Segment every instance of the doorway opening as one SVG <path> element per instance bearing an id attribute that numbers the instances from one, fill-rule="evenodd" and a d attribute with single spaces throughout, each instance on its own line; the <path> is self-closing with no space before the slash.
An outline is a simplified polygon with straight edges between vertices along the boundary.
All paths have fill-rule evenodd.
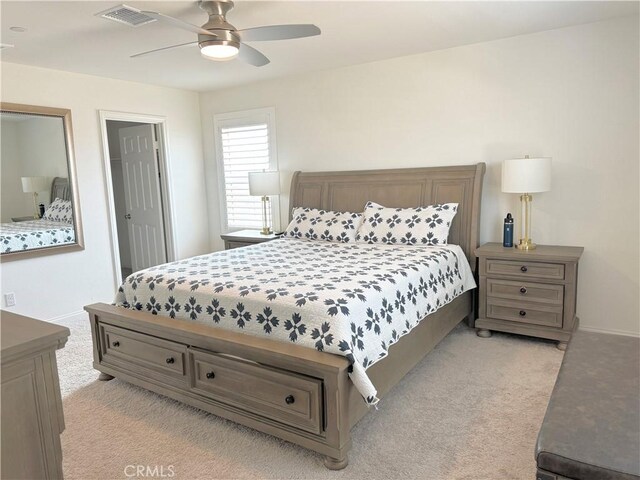
<path id="1" fill-rule="evenodd" d="M 111 223 L 112 244 L 115 277 L 117 285 L 134 272 L 170 261 L 175 258 L 170 225 L 171 213 L 166 180 L 167 175 L 166 152 L 164 141 L 164 121 L 144 119 L 139 116 L 124 114 L 110 115 L 101 111 L 105 158 L 105 168 Z"/>

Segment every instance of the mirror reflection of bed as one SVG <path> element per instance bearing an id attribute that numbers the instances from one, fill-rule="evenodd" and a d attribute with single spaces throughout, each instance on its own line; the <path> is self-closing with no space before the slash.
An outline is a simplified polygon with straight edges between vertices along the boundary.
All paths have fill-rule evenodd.
<path id="1" fill-rule="evenodd" d="M 75 170 L 72 139 L 71 112 L 67 109 L 4 103 L 0 105 L 0 131 L 1 135 L 0 166 L 0 261 L 11 260 L 78 249 L 82 249 L 82 238 L 75 183 Z"/>
<path id="2" fill-rule="evenodd" d="M 2 253 L 7 253 L 34 248 L 70 244 L 75 242 L 75 233 L 73 223 L 73 213 L 68 178 L 54 177 L 49 188 L 50 192 L 46 208 L 44 203 L 35 204 L 32 214 L 23 216 L 11 217 L 11 222 L 4 222 L 0 224 L 0 244 Z M 39 176 L 40 180 L 21 182 L 25 185 L 30 186 L 36 183 L 45 184 L 48 178 Z M 26 178 L 39 178 L 37 177 L 22 177 Z M 34 195 L 38 199 L 43 197 Z"/>

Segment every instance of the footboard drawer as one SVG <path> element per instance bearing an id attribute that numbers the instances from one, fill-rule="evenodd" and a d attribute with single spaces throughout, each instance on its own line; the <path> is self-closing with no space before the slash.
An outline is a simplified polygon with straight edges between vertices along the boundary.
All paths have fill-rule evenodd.
<path id="1" fill-rule="evenodd" d="M 322 384 L 321 380 L 287 371 L 277 369 L 222 354 L 214 354 L 189 348 L 189 355 L 192 374 L 191 383 L 191 390 L 205 396 L 281 422 L 294 427 L 316 434 L 321 433 Z"/>
<path id="2" fill-rule="evenodd" d="M 102 363 L 124 368 L 132 372 L 149 376 L 170 383 L 184 385 L 188 383 L 186 367 L 187 346 L 148 335 L 117 327 L 109 324 L 99 323 L 100 343 Z"/>

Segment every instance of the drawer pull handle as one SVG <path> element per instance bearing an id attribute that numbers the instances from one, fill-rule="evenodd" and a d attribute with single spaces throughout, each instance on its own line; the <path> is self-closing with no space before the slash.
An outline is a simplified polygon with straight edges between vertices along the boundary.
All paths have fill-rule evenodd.
<path id="1" fill-rule="evenodd" d="M 118 347 L 120 346 L 120 342 L 118 341 L 114 341 L 112 344 L 113 347 Z"/>
<path id="2" fill-rule="evenodd" d="M 527 292 L 527 291 L 526 287 L 521 287 L 520 289 L 520 293 L 522 294 L 526 294 Z"/>
<path id="3" fill-rule="evenodd" d="M 294 403 L 295 401 L 295 397 L 293 395 L 289 395 L 285 398 L 285 402 L 290 405 Z"/>
<path id="4" fill-rule="evenodd" d="M 527 272 L 528 270 L 529 269 L 525 266 L 521 266 L 520 270 L 523 272 Z"/>
<path id="5" fill-rule="evenodd" d="M 175 363 L 175 359 L 172 357 L 168 357 L 166 360 L 167 365 L 168 364 L 172 364 Z"/>
<path id="6" fill-rule="evenodd" d="M 212 371 L 210 371 L 206 373 L 206 378 L 209 379 L 214 379 L 215 377 L 215 373 Z"/>
<path id="7" fill-rule="evenodd" d="M 522 310 L 520 310 L 519 313 L 520 316 L 522 317 L 526 316 L 526 311 Z"/>

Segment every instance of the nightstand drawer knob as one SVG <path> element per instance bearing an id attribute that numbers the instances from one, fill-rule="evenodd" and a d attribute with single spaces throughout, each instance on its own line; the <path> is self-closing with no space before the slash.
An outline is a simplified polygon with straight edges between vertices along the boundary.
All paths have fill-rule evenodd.
<path id="1" fill-rule="evenodd" d="M 527 292 L 527 291 L 526 287 L 521 287 L 520 289 L 520 293 L 522 294 L 526 294 Z"/>
<path id="2" fill-rule="evenodd" d="M 286 404 L 292 405 L 295 401 L 295 397 L 292 395 L 288 395 L 285 399 Z"/>
<path id="3" fill-rule="evenodd" d="M 523 272 L 527 272 L 528 270 L 529 269 L 525 266 L 521 266 L 520 270 Z"/>
<path id="4" fill-rule="evenodd" d="M 112 344 L 113 347 L 118 347 L 120 346 L 120 342 L 118 341 L 114 341 Z"/>
<path id="5" fill-rule="evenodd" d="M 170 357 L 166 358 L 166 363 L 169 364 L 173 364 L 175 363 L 175 359 L 173 357 Z"/>
<path id="6" fill-rule="evenodd" d="M 212 371 L 210 371 L 206 373 L 206 378 L 209 379 L 214 379 L 215 377 L 215 373 Z"/>
<path id="7" fill-rule="evenodd" d="M 520 310 L 519 313 L 520 316 L 522 317 L 526 316 L 526 311 L 522 310 Z"/>

